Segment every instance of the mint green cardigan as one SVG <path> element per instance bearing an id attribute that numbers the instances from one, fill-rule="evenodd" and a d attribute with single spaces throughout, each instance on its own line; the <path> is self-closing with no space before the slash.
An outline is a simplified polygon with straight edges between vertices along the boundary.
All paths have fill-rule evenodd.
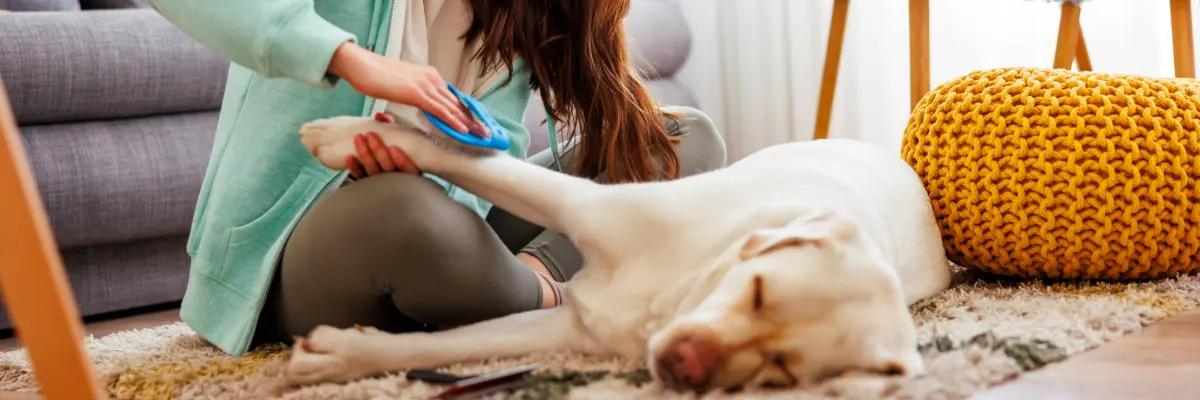
<path id="1" fill-rule="evenodd" d="M 271 279 L 285 241 L 300 217 L 345 176 L 345 172 L 329 170 L 310 156 L 298 139 L 298 127 L 319 118 L 349 115 L 369 115 L 373 102 L 346 84 L 333 81 L 325 72 L 332 54 L 339 45 L 352 40 L 382 55 L 387 43 L 391 7 L 408 7 L 400 0 L 346 0 L 150 0 L 152 6 L 185 33 L 232 60 L 213 147 L 200 192 L 187 247 L 191 260 L 190 276 L 181 308 L 181 318 L 198 334 L 227 353 L 237 356 L 247 351 Z M 531 94 L 528 68 L 519 63 L 509 84 L 492 88 L 480 99 L 514 140 L 509 153 L 523 159 L 530 139 L 521 122 Z M 427 176 L 445 187 L 449 196 L 484 216 L 492 205 L 433 176 Z"/>

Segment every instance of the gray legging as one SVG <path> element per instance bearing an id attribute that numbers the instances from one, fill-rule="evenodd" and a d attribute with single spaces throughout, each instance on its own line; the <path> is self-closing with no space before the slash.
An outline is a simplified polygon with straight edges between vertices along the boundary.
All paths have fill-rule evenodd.
<path id="1" fill-rule="evenodd" d="M 538 275 L 513 254 L 526 251 L 543 261 L 557 281 L 566 281 L 582 267 L 582 257 L 570 241 L 560 234 L 529 223 L 497 207 L 484 219 L 447 197 L 441 187 L 429 180 L 411 174 L 387 173 L 352 182 L 325 196 L 302 218 L 286 244 L 255 331 L 255 343 L 284 342 L 305 334 L 320 324 L 345 327 L 361 324 L 392 332 L 421 331 L 466 324 L 539 308 L 543 299 Z M 725 146 L 709 118 L 695 109 L 670 107 L 679 118 L 663 117 L 672 135 L 683 137 L 677 148 L 682 176 L 724 167 Z M 547 150 L 531 157 L 529 161 L 549 168 L 553 159 Z M 559 155 L 564 170 L 570 171 L 572 148 Z"/>

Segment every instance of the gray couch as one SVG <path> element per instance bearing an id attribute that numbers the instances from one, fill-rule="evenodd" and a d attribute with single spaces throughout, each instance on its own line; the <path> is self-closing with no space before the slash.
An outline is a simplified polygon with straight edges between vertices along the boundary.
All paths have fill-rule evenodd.
<path id="1" fill-rule="evenodd" d="M 82 315 L 97 318 L 113 312 L 172 304 L 182 298 L 187 276 L 186 236 L 212 143 L 228 62 L 182 34 L 139 0 L 0 0 L 0 18 L 0 72 L 13 105 L 31 163 Z M 629 18 L 635 50 L 651 79 L 648 83 L 663 104 L 696 106 L 689 90 L 671 77 L 685 61 L 690 49 L 690 36 L 675 0 L 638 0 Z M 535 97 L 525 120 L 534 135 L 532 152 L 544 149 L 546 144 L 542 105 Z M 0 330 L 11 327 L 7 316 L 0 311 Z"/>

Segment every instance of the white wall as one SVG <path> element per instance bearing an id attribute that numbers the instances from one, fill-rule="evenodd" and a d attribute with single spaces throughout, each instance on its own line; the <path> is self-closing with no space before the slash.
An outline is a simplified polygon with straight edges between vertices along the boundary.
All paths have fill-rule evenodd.
<path id="1" fill-rule="evenodd" d="M 731 161 L 770 144 L 811 139 L 833 0 L 680 0 L 694 35 L 693 53 L 679 77 L 695 91 L 701 108 L 710 114 L 725 134 Z M 897 150 L 910 111 L 907 0 L 851 0 L 830 133 L 830 137 L 858 138 Z M 1012 66 L 1052 66 L 1061 3 L 1038 0 L 930 0 L 931 81 L 933 86 L 975 70 Z M 1081 21 L 1094 68 L 1098 71 L 1156 76 L 1173 76 L 1168 0 L 1104 0 L 1084 2 Z"/>

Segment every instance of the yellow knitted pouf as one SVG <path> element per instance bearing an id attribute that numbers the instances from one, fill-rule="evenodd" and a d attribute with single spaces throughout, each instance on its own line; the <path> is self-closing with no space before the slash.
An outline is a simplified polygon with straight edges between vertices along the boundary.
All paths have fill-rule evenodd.
<path id="1" fill-rule="evenodd" d="M 1003 275 L 1060 279 L 1147 279 L 1200 271 L 1200 190 L 1195 179 L 1200 173 L 1200 85 L 1196 81 L 1030 68 L 1009 68 L 976 72 L 938 86 L 917 104 L 902 141 L 902 157 L 915 169 L 928 190 L 950 259 L 957 264 Z"/>

